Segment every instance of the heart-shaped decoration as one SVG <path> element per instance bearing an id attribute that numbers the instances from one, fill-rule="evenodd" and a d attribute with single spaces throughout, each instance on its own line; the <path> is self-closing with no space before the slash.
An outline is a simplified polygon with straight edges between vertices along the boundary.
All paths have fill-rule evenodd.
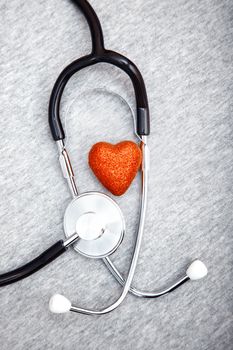
<path id="1" fill-rule="evenodd" d="M 142 161 L 142 155 L 141 150 L 137 144 L 131 141 L 124 141 L 115 145 L 105 142 L 100 142 L 95 144 L 91 149 L 89 153 L 89 164 L 92 170 L 101 183 L 114 195 L 119 196 L 126 192 L 135 177 L 140 166 Z"/>

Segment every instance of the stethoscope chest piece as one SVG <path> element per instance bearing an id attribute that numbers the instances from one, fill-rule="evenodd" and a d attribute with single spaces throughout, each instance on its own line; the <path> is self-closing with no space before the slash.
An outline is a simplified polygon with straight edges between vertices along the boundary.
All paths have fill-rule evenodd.
<path id="1" fill-rule="evenodd" d="M 86 257 L 95 258 L 103 258 L 113 253 L 121 243 L 125 232 L 125 223 L 123 215 L 118 205 L 107 195 L 97 192 L 87 192 L 76 197 L 68 206 L 65 212 L 64 219 L 64 229 L 67 239 L 75 233 L 79 234 L 79 239 L 73 246 L 75 250 Z"/>

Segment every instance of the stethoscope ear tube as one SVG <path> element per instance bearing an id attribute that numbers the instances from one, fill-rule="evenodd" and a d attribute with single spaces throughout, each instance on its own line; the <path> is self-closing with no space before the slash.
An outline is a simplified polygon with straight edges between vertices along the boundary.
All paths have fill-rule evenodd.
<path id="1" fill-rule="evenodd" d="M 63 140 L 65 139 L 65 135 L 60 116 L 60 103 L 65 86 L 73 75 L 85 68 L 100 63 L 107 63 L 117 67 L 124 71 L 129 77 L 133 85 L 135 94 L 136 104 L 136 131 L 139 136 L 148 136 L 150 133 L 150 122 L 149 109 L 146 89 L 142 75 L 135 64 L 126 57 L 116 52 L 109 50 L 103 48 L 101 52 L 97 54 L 93 53 L 82 57 L 76 60 L 66 67 L 60 74 L 55 83 L 50 97 L 48 115 L 49 113 L 49 123 L 52 136 L 55 141 Z"/>
<path id="2" fill-rule="evenodd" d="M 4 274 L 0 275 L 0 287 L 2 287 L 18 281 L 23 279 L 29 276 L 45 266 L 51 262 L 58 257 L 67 250 L 67 246 L 65 245 L 64 244 L 63 240 L 59 240 L 58 242 L 53 245 L 33 260 L 26 264 L 16 269 Z"/>

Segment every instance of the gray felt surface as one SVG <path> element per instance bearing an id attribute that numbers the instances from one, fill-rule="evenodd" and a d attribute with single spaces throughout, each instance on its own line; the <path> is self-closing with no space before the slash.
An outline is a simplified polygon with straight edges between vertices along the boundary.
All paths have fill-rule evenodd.
<path id="1" fill-rule="evenodd" d="M 187 265 L 193 259 L 199 256 L 209 267 L 209 276 L 204 281 L 188 283 L 174 293 L 157 300 L 143 300 L 128 296 L 122 306 L 112 313 L 101 317 L 89 317 L 75 314 L 55 315 L 48 312 L 48 301 L 53 292 L 63 293 L 78 305 L 100 308 L 110 304 L 120 294 L 120 288 L 100 261 L 88 260 L 71 250 L 48 267 L 25 280 L 0 290 L 0 350 L 39 349 L 150 349 L 233 350 L 233 247 L 232 179 L 233 175 L 233 125 L 232 120 L 233 82 L 233 4 L 231 0 L 193 0 L 155 1 L 151 0 L 107 1 L 91 0 L 102 22 L 107 47 L 125 54 L 137 64 L 145 79 L 150 104 L 152 131 L 150 139 L 151 157 L 150 190 L 146 228 L 139 262 L 134 281 L 136 285 L 151 290 L 161 287 L 181 276 Z M 0 217 L 1 235 L 0 246 L 1 250 L 0 269 L 3 272 L 26 262 L 63 236 L 63 213 L 70 200 L 70 195 L 59 168 L 56 146 L 51 137 L 47 120 L 47 110 L 50 91 L 59 72 L 70 62 L 90 51 L 90 34 L 84 18 L 69 0 L 47 1 L 1 0 L 0 7 L 0 93 L 0 178 L 1 198 Z M 124 97 L 134 107 L 133 90 L 128 78 L 117 69 L 102 64 L 74 75 L 67 88 L 62 102 L 63 118 L 67 120 L 70 152 L 80 191 L 103 190 L 88 168 L 87 157 L 91 145 L 101 140 L 115 143 L 125 139 L 134 139 L 132 118 L 126 105 L 116 97 L 101 91 L 89 92 L 93 87 L 108 88 Z M 131 256 L 137 221 L 140 182 L 138 177 L 126 194 L 116 199 L 126 216 L 127 232 L 123 243 L 113 258 L 119 268 L 126 274 Z"/>

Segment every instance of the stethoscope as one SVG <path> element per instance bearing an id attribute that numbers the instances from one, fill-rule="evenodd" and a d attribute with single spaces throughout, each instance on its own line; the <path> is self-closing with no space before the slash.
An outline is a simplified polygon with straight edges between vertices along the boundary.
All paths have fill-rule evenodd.
<path id="1" fill-rule="evenodd" d="M 110 305 L 100 310 L 94 310 L 75 306 L 65 297 L 59 294 L 52 296 L 49 303 L 50 310 L 55 313 L 62 313 L 70 311 L 90 315 L 101 315 L 113 311 L 121 304 L 129 292 L 135 296 L 147 298 L 156 298 L 172 291 L 190 280 L 199 280 L 207 274 L 207 267 L 199 260 L 194 260 L 187 269 L 186 273 L 173 284 L 164 290 L 151 292 L 142 291 L 133 286 L 132 283 L 138 259 L 144 229 L 148 189 L 149 153 L 147 141 L 150 131 L 149 109 L 145 85 L 140 72 L 132 61 L 116 52 L 105 49 L 101 26 L 98 18 L 94 10 L 86 0 L 77 0 L 76 3 L 86 18 L 90 29 L 92 41 L 92 50 L 90 54 L 76 60 L 66 67 L 59 76 L 53 88 L 49 105 L 49 124 L 53 138 L 57 145 L 61 168 L 73 198 L 65 211 L 64 224 L 65 240 L 60 240 L 32 261 L 12 271 L 0 275 L 0 287 L 4 286 L 20 280 L 34 273 L 51 262 L 63 253 L 71 246 L 79 253 L 90 258 L 102 259 L 108 269 L 122 287 L 121 295 Z M 127 73 L 133 84 L 136 101 L 136 134 L 139 139 L 143 158 L 141 169 L 141 195 L 139 220 L 134 249 L 126 279 L 111 260 L 109 256 L 118 248 L 122 241 L 125 233 L 125 220 L 120 208 L 114 200 L 107 195 L 99 192 L 78 193 L 70 159 L 65 144 L 65 135 L 60 118 L 60 102 L 65 87 L 70 78 L 77 72 L 84 68 L 102 62 L 112 64 Z"/>

